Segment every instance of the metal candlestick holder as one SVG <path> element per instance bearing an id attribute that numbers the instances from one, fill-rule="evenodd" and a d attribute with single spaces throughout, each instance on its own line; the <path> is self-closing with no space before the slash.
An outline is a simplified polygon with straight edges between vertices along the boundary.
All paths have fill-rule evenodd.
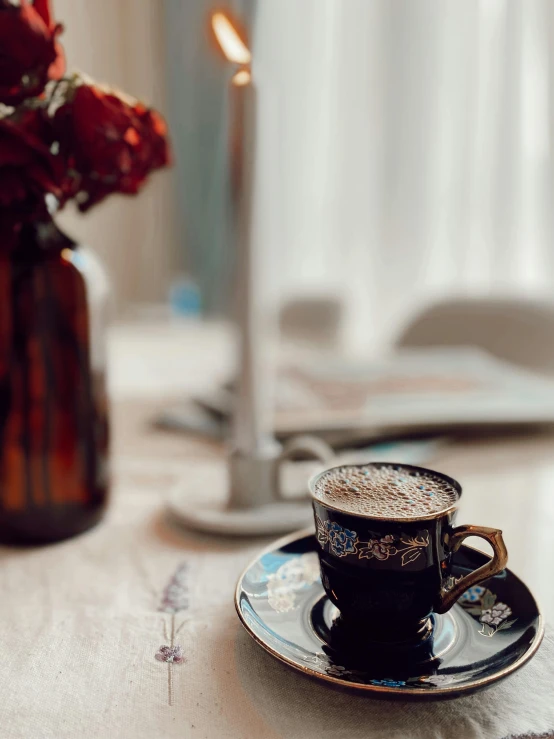
<path id="1" fill-rule="evenodd" d="M 211 19 L 215 39 L 225 58 L 235 66 L 230 88 L 230 101 L 232 110 L 231 151 L 231 189 L 234 231 L 237 255 L 235 291 L 240 342 L 237 399 L 233 413 L 231 450 L 228 457 L 229 493 L 227 502 L 219 507 L 194 507 L 187 504 L 186 491 L 180 489 L 170 502 L 171 509 L 181 523 L 196 530 L 227 535 L 259 535 L 284 533 L 307 525 L 313 520 L 307 492 L 302 500 L 283 496 L 282 469 L 284 463 L 300 454 L 327 464 L 333 456 L 331 448 L 319 438 L 308 436 L 295 437 L 282 447 L 273 435 L 272 394 L 274 370 L 266 356 L 271 340 L 277 337 L 276 322 L 266 304 L 263 253 L 253 242 L 252 205 L 256 191 L 255 182 L 257 117 L 256 112 L 257 93 L 251 75 L 251 56 L 247 43 L 238 31 L 239 25 L 223 12 L 215 12 Z"/>
<path id="2" fill-rule="evenodd" d="M 278 443 L 260 450 L 257 455 L 245 454 L 237 450 L 230 453 L 227 460 L 229 479 L 229 493 L 227 501 L 219 506 L 194 505 L 188 502 L 185 489 L 181 486 L 169 502 L 170 510 L 179 523 L 194 530 L 221 535 L 248 536 L 276 535 L 313 525 L 313 518 L 310 503 L 307 494 L 300 498 L 284 497 L 281 483 L 283 464 L 298 454 L 316 459 L 325 464 L 331 460 L 332 451 L 323 441 L 312 437 L 296 437 L 282 447 Z"/>

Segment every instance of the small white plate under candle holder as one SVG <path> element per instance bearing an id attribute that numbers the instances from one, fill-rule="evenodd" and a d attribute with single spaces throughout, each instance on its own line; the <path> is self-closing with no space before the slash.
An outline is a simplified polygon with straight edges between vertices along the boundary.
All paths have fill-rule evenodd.
<path id="1" fill-rule="evenodd" d="M 311 504 L 307 494 L 307 480 L 309 475 L 302 472 L 305 464 L 299 464 L 301 485 L 300 496 L 293 497 L 285 493 L 283 481 L 286 464 L 299 455 L 315 460 L 324 468 L 333 464 L 334 452 L 326 443 L 316 437 L 300 436 L 292 439 L 282 447 L 277 442 L 269 443 L 255 455 L 245 455 L 238 452 L 231 453 L 227 461 L 227 482 L 220 465 L 207 463 L 203 476 L 191 475 L 191 479 L 182 482 L 172 490 L 167 503 L 170 514 L 179 523 L 194 530 L 207 533 L 234 536 L 260 536 L 286 533 L 296 528 L 308 526 L 313 523 Z M 205 500 L 199 499 L 203 487 L 219 489 L 226 483 L 229 491 L 227 500 L 222 502 L 206 491 Z"/>

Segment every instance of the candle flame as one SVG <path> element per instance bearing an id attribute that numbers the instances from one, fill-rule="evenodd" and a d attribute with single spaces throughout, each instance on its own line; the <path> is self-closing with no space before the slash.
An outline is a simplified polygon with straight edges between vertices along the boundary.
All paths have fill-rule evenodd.
<path id="1" fill-rule="evenodd" d="M 235 73 L 235 74 L 232 78 L 231 82 L 236 86 L 244 86 L 250 83 L 251 79 L 251 75 L 250 71 L 246 69 L 242 69 Z"/>
<path id="2" fill-rule="evenodd" d="M 212 14 L 211 21 L 212 28 L 219 45 L 224 54 L 229 61 L 237 64 L 244 65 L 250 64 L 252 58 L 251 53 L 235 27 L 229 18 L 222 12 L 219 11 Z M 243 82 L 241 84 L 247 84 Z"/>

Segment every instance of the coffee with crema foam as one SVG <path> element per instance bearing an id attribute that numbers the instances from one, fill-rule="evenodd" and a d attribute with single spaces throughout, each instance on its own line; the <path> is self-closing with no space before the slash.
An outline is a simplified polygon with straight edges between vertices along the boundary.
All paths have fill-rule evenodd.
<path id="1" fill-rule="evenodd" d="M 361 466 L 344 466 L 331 469 L 324 473 L 318 478 L 313 492 L 316 499 L 333 507 L 349 513 L 376 518 L 416 518 L 435 514 L 448 509 L 455 505 L 459 498 L 459 492 L 441 476 L 399 465 L 378 463 Z"/>

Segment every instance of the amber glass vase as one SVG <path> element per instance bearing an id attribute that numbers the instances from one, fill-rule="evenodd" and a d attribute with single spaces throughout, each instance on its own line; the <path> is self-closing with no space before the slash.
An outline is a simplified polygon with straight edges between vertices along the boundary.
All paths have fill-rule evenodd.
<path id="1" fill-rule="evenodd" d="M 105 509 L 108 491 L 108 424 L 104 364 L 105 321 L 107 306 L 107 282 L 98 261 L 61 232 L 52 221 L 24 227 L 18 245 L 7 253 L 0 252 L 0 542 L 14 544 L 46 543 L 75 535 L 98 523 Z"/>

